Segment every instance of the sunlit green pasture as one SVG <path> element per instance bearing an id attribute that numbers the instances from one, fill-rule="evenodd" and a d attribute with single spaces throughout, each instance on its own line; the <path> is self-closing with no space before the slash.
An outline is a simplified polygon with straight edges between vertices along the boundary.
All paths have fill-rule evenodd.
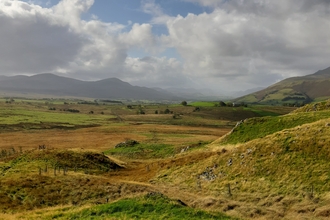
<path id="1" fill-rule="evenodd" d="M 197 102 L 193 102 L 189 104 L 189 105 L 197 107 L 213 107 L 217 105 L 219 103 L 214 101 L 215 102 L 208 101 L 210 102 L 203 101 L 199 101 Z"/>
<path id="2" fill-rule="evenodd" d="M 4 124 L 8 125 L 24 123 L 52 123 L 63 124 L 80 125 L 99 124 L 103 123 L 108 119 L 114 118 L 114 116 L 104 115 L 82 114 L 78 113 L 64 112 L 51 112 L 36 110 L 17 108 L 10 108 L 0 107 L 0 124 Z"/>

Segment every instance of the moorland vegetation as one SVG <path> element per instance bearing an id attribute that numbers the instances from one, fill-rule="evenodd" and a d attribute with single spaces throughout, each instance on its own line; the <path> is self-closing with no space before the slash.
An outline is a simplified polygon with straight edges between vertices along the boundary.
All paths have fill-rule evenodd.
<path id="1" fill-rule="evenodd" d="M 330 129 L 330 101 L 309 104 L 299 108 L 284 106 L 242 105 L 224 105 L 220 102 L 203 102 L 170 104 L 132 103 L 86 100 L 36 99 L 11 98 L 0 100 L 0 219 L 196 219 L 326 219 L 330 217 L 330 171 L 329 159 Z M 74 108 L 78 111 L 67 111 Z"/>

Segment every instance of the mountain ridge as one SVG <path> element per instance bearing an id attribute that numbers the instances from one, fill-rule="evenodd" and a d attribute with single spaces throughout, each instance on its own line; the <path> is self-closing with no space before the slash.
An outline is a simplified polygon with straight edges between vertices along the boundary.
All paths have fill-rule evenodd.
<path id="1" fill-rule="evenodd" d="M 299 105 L 309 103 L 314 101 L 325 100 L 330 98 L 330 67 L 323 70 L 320 70 L 312 74 L 304 76 L 293 77 L 287 78 L 268 87 L 262 90 L 234 99 L 235 102 L 255 103 L 262 104 L 297 104 Z"/>
<path id="2" fill-rule="evenodd" d="M 56 96 L 68 96 L 90 98 L 117 99 L 151 100 L 181 100 L 182 98 L 177 97 L 174 95 L 167 94 L 150 88 L 144 87 L 134 86 L 117 78 L 111 78 L 95 81 L 84 81 L 57 75 L 50 73 L 44 73 L 31 76 L 27 76 L 19 75 L 10 77 L 8 76 L 0 76 L 0 92 L 9 92 L 27 94 L 53 95 Z"/>

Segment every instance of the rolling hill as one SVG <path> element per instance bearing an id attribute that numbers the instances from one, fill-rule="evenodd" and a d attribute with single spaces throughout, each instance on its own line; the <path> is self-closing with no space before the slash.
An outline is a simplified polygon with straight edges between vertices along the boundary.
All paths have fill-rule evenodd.
<path id="1" fill-rule="evenodd" d="M 309 104 L 286 115 L 272 117 L 252 118 L 247 119 L 238 124 L 232 131 L 207 146 L 210 155 L 206 156 L 200 153 L 199 160 L 166 170 L 162 170 L 153 180 L 158 183 L 167 183 L 191 190 L 196 189 L 208 196 L 205 200 L 201 199 L 198 204 L 207 207 L 212 210 L 223 210 L 228 214 L 241 217 L 245 219 L 329 219 L 330 215 L 329 182 L 330 184 L 329 162 L 330 152 L 328 147 L 330 142 L 329 136 L 330 130 L 329 112 L 330 100 L 327 101 Z M 182 157 L 174 162 L 178 164 Z"/>
<path id="2" fill-rule="evenodd" d="M 112 78 L 96 81 L 83 81 L 59 76 L 49 73 L 30 76 L 25 76 L 19 75 L 11 77 L 0 77 L 0 92 L 8 94 L 14 94 L 18 96 L 33 95 L 69 96 L 70 97 L 96 98 L 103 99 L 122 99 L 145 100 L 180 100 L 182 99 L 170 94 L 145 87 L 133 86 L 116 78 Z"/>
<path id="3" fill-rule="evenodd" d="M 277 83 L 257 92 L 244 96 L 238 98 L 233 101 L 237 102 L 253 103 L 268 104 L 281 104 L 285 103 L 296 104 L 309 103 L 314 101 L 327 100 L 330 96 L 330 67 L 323 70 L 318 71 L 314 74 L 298 77 L 294 77 L 285 79 Z"/>

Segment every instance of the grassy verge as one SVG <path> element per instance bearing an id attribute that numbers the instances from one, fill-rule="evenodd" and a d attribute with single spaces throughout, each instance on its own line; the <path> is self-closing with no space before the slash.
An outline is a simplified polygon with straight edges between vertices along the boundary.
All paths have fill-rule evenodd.
<path id="1" fill-rule="evenodd" d="M 150 144 L 139 144 L 132 146 L 130 146 L 115 148 L 105 151 L 105 154 L 110 155 L 122 156 L 123 157 L 137 159 L 144 159 L 159 158 L 163 158 L 174 155 L 176 151 L 174 146 L 163 144 L 154 143 Z"/>
<path id="2" fill-rule="evenodd" d="M 221 220 L 230 219 L 234 219 L 220 213 L 210 213 L 203 211 L 193 209 L 186 206 L 178 201 L 169 199 L 161 194 L 150 193 L 145 196 L 136 198 L 119 200 L 119 201 L 109 204 L 100 205 L 89 208 L 87 208 L 77 212 L 72 211 L 72 212 L 63 213 L 59 215 L 49 215 L 44 219 L 179 219 L 177 220 L 186 219 L 216 219 Z"/>

